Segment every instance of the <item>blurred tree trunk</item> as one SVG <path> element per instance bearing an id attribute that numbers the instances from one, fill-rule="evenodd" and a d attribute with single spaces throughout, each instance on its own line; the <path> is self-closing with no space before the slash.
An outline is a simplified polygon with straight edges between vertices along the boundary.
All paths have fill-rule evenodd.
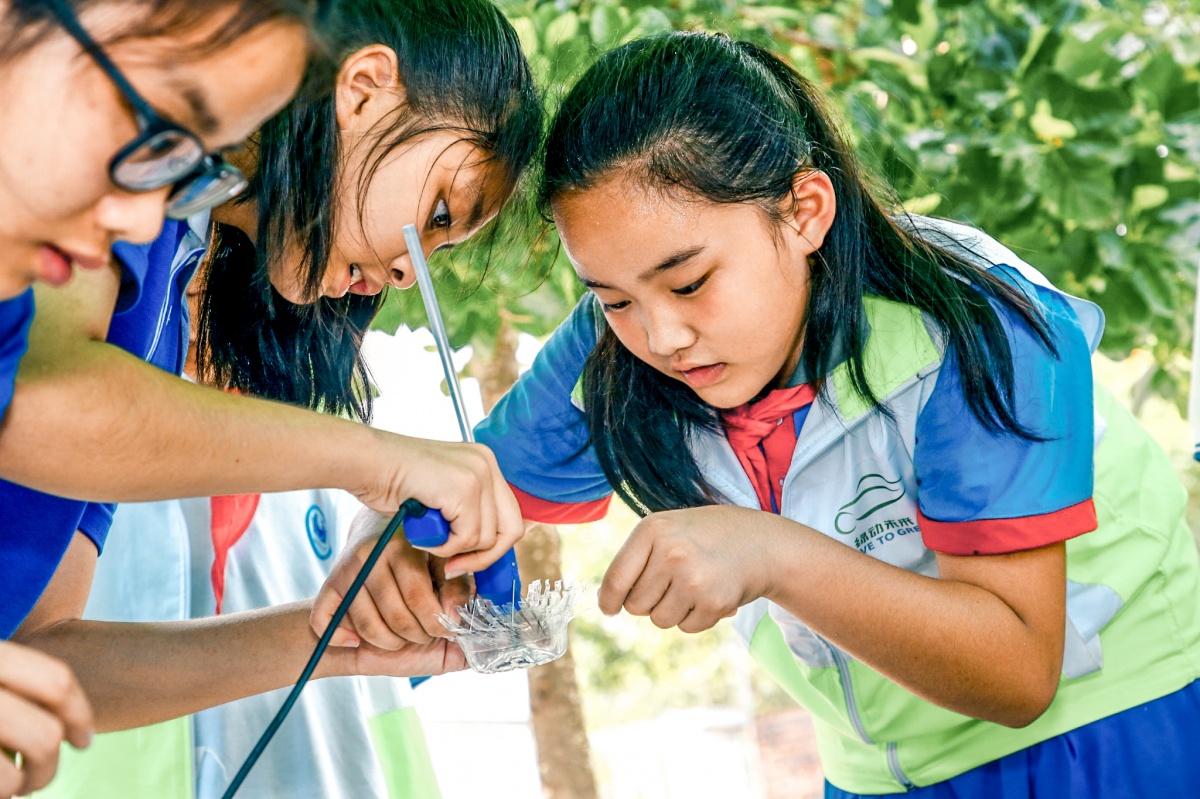
<path id="1" fill-rule="evenodd" d="M 540 775 L 545 799 L 597 799 L 598 793 L 590 759 L 590 753 L 572 652 L 570 647 L 563 657 L 551 663 L 528 670 L 532 721 L 538 752 Z M 515 383 L 518 376 L 516 353 L 518 334 L 503 317 L 492 352 L 488 358 L 473 357 L 469 367 L 471 374 L 480 381 L 484 409 L 489 412 L 502 395 Z M 516 547 L 523 580 L 527 583 L 535 579 L 562 580 L 560 537 L 553 525 L 534 525 Z"/>

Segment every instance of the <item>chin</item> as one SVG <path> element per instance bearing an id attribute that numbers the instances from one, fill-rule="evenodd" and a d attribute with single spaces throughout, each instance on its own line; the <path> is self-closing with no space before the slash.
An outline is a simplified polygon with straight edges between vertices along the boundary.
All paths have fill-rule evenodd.
<path id="1" fill-rule="evenodd" d="M 701 389 L 693 389 L 696 394 L 707 404 L 720 410 L 730 410 L 746 403 L 758 395 L 758 391 L 734 386 L 719 385 Z"/>

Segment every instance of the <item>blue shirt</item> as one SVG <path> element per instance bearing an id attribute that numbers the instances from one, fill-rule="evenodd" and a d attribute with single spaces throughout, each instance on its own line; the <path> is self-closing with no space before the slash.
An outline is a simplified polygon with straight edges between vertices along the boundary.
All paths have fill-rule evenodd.
<path id="1" fill-rule="evenodd" d="M 34 314 L 34 303 L 32 289 L 28 289 L 23 293 L 14 298 L 0 302 L 0 420 L 12 399 L 18 363 L 27 349 L 29 328 Z"/>
<path id="2" fill-rule="evenodd" d="M 122 283 L 106 341 L 171 373 L 181 374 L 187 355 L 190 327 L 186 290 L 205 250 L 208 218 L 206 214 L 186 221 L 167 220 L 157 240 L 147 245 L 116 244 L 113 251 L 122 266 Z M 8 638 L 30 612 L 50 580 L 77 530 L 84 532 L 101 550 L 110 526 L 115 505 L 71 500 L 40 492 L 0 480 L 0 584 L 5 586 L 4 600 L 0 604 L 0 637 Z"/>

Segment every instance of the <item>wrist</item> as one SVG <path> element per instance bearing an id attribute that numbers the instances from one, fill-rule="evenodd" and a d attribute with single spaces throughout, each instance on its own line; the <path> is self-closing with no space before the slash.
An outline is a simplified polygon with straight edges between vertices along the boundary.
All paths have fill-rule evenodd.
<path id="1" fill-rule="evenodd" d="M 791 588 L 804 578 L 799 572 L 799 565 L 806 560 L 807 539 L 813 532 L 810 528 L 776 514 L 763 514 L 769 516 L 770 530 L 765 537 L 772 542 L 769 548 L 770 555 L 763 560 L 762 596 L 778 605 L 785 605 Z"/>
<path id="2" fill-rule="evenodd" d="M 356 666 L 357 648 L 331 645 L 326 650 L 314 671 L 313 678 L 318 679 L 333 677 L 355 676 L 359 673 Z M 317 645 L 315 635 L 313 641 L 313 649 Z"/>
<path id="3" fill-rule="evenodd" d="M 361 424 L 353 424 L 355 429 L 348 432 L 348 437 L 343 439 L 339 446 L 339 461 L 336 466 L 337 487 L 350 492 L 369 506 L 371 499 L 379 499 L 386 496 L 388 488 L 400 479 L 398 460 L 395 455 L 396 440 L 402 437 Z"/>

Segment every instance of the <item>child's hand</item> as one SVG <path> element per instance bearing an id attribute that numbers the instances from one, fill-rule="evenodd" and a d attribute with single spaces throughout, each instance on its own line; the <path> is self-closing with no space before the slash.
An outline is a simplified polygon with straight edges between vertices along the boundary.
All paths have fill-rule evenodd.
<path id="1" fill-rule="evenodd" d="M 684 632 L 696 633 L 713 627 L 720 619 L 734 616 L 738 608 L 769 592 L 778 548 L 786 544 L 778 536 L 779 527 L 770 523 L 775 517 L 760 511 L 730 506 L 712 506 L 656 513 L 644 518 L 631 534 L 608 569 L 599 592 L 599 608 L 608 615 L 614 615 L 622 609 L 636 616 L 649 616 L 655 625 L 664 629 L 677 626 Z"/>
<path id="2" fill-rule="evenodd" d="M 66 740 L 79 749 L 90 744 L 94 728 L 92 709 L 79 683 L 70 668 L 60 661 L 33 649 L 10 642 L 0 642 L 0 797 L 23 795 L 46 786 L 57 769 L 61 741 Z M 21 753 L 21 766 L 15 763 L 10 753 Z"/>
<path id="3" fill-rule="evenodd" d="M 408 650 L 410 643 L 427 644 L 448 635 L 437 616 L 443 612 L 452 613 L 455 606 L 464 604 L 471 593 L 468 578 L 444 579 L 446 561 L 414 548 L 398 531 L 378 560 L 331 641 L 333 646 L 357 646 L 361 640 L 386 651 Z M 348 541 L 314 603 L 309 623 L 318 635 L 323 634 L 339 604 L 391 518 L 364 508 L 353 520 Z"/>
<path id="4" fill-rule="evenodd" d="M 372 439 L 378 446 L 365 448 L 354 462 L 355 469 L 347 486 L 363 504 L 389 516 L 405 501 L 411 498 L 440 511 L 452 528 L 447 543 L 430 551 L 437 556 L 451 559 L 450 572 L 465 573 L 479 571 L 496 561 L 524 535 L 525 526 L 518 503 L 500 471 L 493 453 L 483 445 L 415 439 L 371 429 Z"/>

